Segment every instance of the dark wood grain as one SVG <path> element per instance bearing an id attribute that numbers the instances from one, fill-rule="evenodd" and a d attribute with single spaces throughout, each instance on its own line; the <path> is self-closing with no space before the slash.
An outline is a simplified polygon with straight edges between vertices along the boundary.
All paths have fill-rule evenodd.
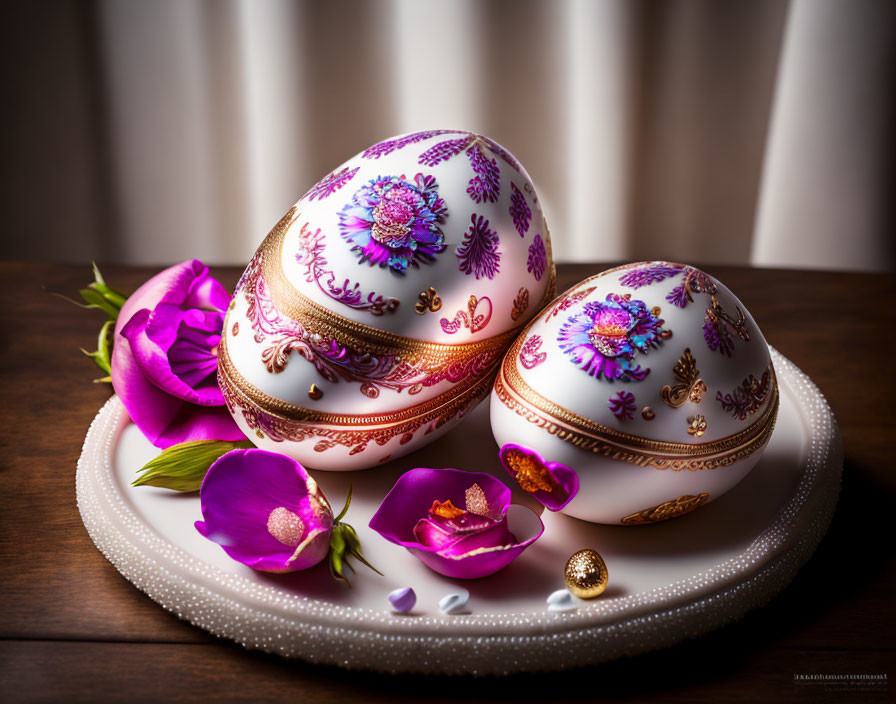
<path id="1" fill-rule="evenodd" d="M 754 315 L 770 342 L 814 379 L 830 402 L 843 432 L 846 460 L 841 499 L 831 529 L 815 555 L 786 590 L 769 605 L 723 630 L 665 651 L 570 673 L 479 681 L 350 674 L 247 652 L 176 619 L 127 583 L 95 549 L 81 523 L 74 497 L 74 469 L 88 425 L 109 394 L 108 386 L 89 383 L 99 372 L 77 348 L 93 349 L 101 317 L 48 294 L 50 290 L 72 295 L 89 280 L 88 268 L 52 264 L 0 262 L 0 379 L 3 391 L 0 426 L 0 701 L 102 701 L 285 700 L 316 702 L 407 699 L 454 700 L 465 694 L 508 701 L 546 696 L 567 700 L 633 695 L 645 701 L 833 701 L 834 693 L 792 683 L 794 673 L 887 672 L 896 660 L 894 609 L 896 586 L 890 517 L 896 496 L 893 423 L 896 276 L 722 267 L 705 267 L 733 289 Z M 133 290 L 158 269 L 104 266 L 107 282 L 126 291 Z M 559 284 L 565 288 L 606 265 L 562 265 Z M 225 285 L 233 286 L 240 271 L 231 268 L 214 271 Z M 888 696 L 880 691 L 860 693 L 851 702 Z"/>

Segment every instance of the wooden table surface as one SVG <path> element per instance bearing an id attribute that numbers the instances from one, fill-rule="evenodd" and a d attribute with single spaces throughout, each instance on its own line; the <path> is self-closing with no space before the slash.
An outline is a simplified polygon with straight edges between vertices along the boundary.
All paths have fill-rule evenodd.
<path id="1" fill-rule="evenodd" d="M 3 262 L 0 296 L 0 381 L 3 393 L 0 413 L 0 702 L 31 701 L 275 701 L 316 702 L 405 700 L 439 702 L 461 699 L 588 701 L 631 697 L 630 701 L 886 701 L 896 690 L 877 686 L 872 691 L 832 692 L 819 685 L 796 684 L 795 674 L 894 674 L 896 581 L 891 516 L 896 505 L 894 378 L 896 276 L 708 266 L 704 267 L 734 290 L 759 322 L 769 342 L 811 376 L 831 403 L 844 437 L 846 457 L 841 498 L 831 528 L 816 553 L 788 588 L 768 605 L 720 631 L 666 650 L 572 672 L 482 679 L 379 675 L 310 665 L 245 650 L 176 619 L 127 582 L 94 547 L 81 522 L 75 502 L 75 468 L 87 427 L 110 393 L 108 386 L 91 384 L 98 371 L 77 348 L 93 349 L 102 318 L 97 312 L 80 310 L 47 292 L 74 294 L 91 279 L 89 267 L 39 263 Z M 107 283 L 131 292 L 158 269 L 103 266 Z M 561 289 L 602 269 L 603 265 L 561 265 Z M 224 285 L 232 288 L 240 271 L 230 268 L 214 270 Z"/>

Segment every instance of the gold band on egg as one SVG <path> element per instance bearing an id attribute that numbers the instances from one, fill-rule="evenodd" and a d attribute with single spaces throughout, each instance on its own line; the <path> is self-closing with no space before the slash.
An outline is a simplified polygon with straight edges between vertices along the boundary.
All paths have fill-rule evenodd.
<path id="1" fill-rule="evenodd" d="M 495 381 L 495 394 L 502 403 L 529 422 L 583 450 L 639 466 L 678 471 L 685 469 L 695 471 L 728 466 L 752 454 L 767 443 L 774 427 L 779 403 L 777 384 L 773 385 L 769 403 L 756 423 L 742 431 L 713 442 L 697 444 L 658 441 L 624 433 L 595 422 L 555 404 L 534 390 L 523 380 L 516 367 L 516 361 L 525 335 L 520 335 L 505 357 Z"/>
<path id="2" fill-rule="evenodd" d="M 296 289 L 286 276 L 282 264 L 282 254 L 286 234 L 299 215 L 294 206 L 269 234 L 259 248 L 261 256 L 261 274 L 268 286 L 272 300 L 278 312 L 302 323 L 309 334 L 337 340 L 340 344 L 357 352 L 400 357 L 404 362 L 430 370 L 440 369 L 446 364 L 477 356 L 488 351 L 504 349 L 516 335 L 521 324 L 491 337 L 473 342 L 458 344 L 444 344 L 421 341 L 369 326 L 334 313 L 306 296 Z M 556 274 L 552 258 L 548 282 L 538 309 L 554 297 L 556 290 Z M 548 235 L 548 254 L 550 255 L 550 239 Z"/>
<path id="3" fill-rule="evenodd" d="M 428 400 L 396 411 L 376 414 L 335 414 L 310 409 L 275 398 L 250 383 L 235 367 L 227 349 L 226 339 L 222 338 L 219 348 L 218 380 L 225 397 L 240 399 L 254 408 L 287 421 L 338 426 L 392 426 L 416 418 L 436 419 L 454 400 L 467 401 L 479 394 L 483 397 L 487 392 L 497 371 L 498 364 L 465 388 L 456 387 Z"/>

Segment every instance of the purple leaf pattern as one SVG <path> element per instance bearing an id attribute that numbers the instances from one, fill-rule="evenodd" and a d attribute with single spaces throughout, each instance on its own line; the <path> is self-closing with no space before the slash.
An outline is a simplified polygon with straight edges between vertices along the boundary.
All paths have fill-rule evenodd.
<path id="1" fill-rule="evenodd" d="M 620 284 L 627 287 L 635 289 L 654 283 L 659 282 L 681 273 L 684 269 L 684 265 L 661 263 L 652 263 L 646 266 L 636 268 L 627 272 L 620 277 Z"/>
<path id="2" fill-rule="evenodd" d="M 511 184 L 511 203 L 509 213 L 518 232 L 520 237 L 524 237 L 528 231 L 532 216 L 532 213 L 524 195 L 512 181 Z"/>
<path id="3" fill-rule="evenodd" d="M 317 199 L 321 200 L 328 197 L 341 188 L 355 176 L 360 167 L 355 167 L 353 170 L 346 167 L 339 171 L 331 173 L 322 179 L 310 189 L 304 196 L 310 201 Z"/>
<path id="4" fill-rule="evenodd" d="M 394 151 L 430 138 L 439 135 L 452 133 L 454 131 L 448 130 L 432 130 L 428 131 L 423 131 L 380 142 L 370 147 L 362 153 L 362 157 L 370 159 L 378 159 L 382 156 L 390 154 Z"/>
<path id="5" fill-rule="evenodd" d="M 418 163 L 427 166 L 432 167 L 455 156 L 468 148 L 470 143 L 469 136 L 456 139 L 446 140 L 438 143 L 423 152 L 418 159 Z"/>
<path id="6" fill-rule="evenodd" d="M 536 234 L 534 239 L 528 250 L 527 267 L 527 271 L 533 274 L 536 280 L 540 281 L 545 272 L 547 261 L 547 255 L 545 246 L 540 234 Z"/>
<path id="7" fill-rule="evenodd" d="M 771 387 L 771 376 L 770 369 L 766 369 L 759 381 L 751 374 L 742 382 L 740 386 L 734 389 L 733 393 L 723 394 L 719 390 L 716 397 L 724 410 L 739 420 L 746 420 L 747 416 L 756 412 L 767 400 Z"/>
<path id="8" fill-rule="evenodd" d="M 480 203 L 485 201 L 496 202 L 500 191 L 500 172 L 496 160 L 488 158 L 476 143 L 466 152 L 475 175 L 469 182 L 467 192 L 475 202 Z"/>
<path id="9" fill-rule="evenodd" d="M 456 249 L 456 254 L 460 262 L 459 269 L 467 275 L 474 275 L 477 280 L 484 277 L 491 280 L 498 272 L 500 267 L 499 237 L 497 232 L 489 228 L 489 221 L 482 216 L 473 214 L 471 218 L 471 225 L 465 234 L 463 243 Z"/>

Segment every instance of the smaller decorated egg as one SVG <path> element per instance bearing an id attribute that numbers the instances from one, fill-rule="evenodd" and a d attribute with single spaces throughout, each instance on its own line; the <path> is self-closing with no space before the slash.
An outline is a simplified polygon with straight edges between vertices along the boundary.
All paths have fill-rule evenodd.
<path id="1" fill-rule="evenodd" d="M 491 398 L 491 424 L 505 470 L 546 507 L 592 522 L 629 525 L 652 523 L 679 516 L 721 496 L 740 481 L 756 465 L 773 431 L 778 405 L 777 381 L 765 339 L 744 305 L 720 282 L 694 267 L 666 262 L 643 262 L 612 269 L 585 280 L 558 297 L 528 325 L 505 356 Z"/>

